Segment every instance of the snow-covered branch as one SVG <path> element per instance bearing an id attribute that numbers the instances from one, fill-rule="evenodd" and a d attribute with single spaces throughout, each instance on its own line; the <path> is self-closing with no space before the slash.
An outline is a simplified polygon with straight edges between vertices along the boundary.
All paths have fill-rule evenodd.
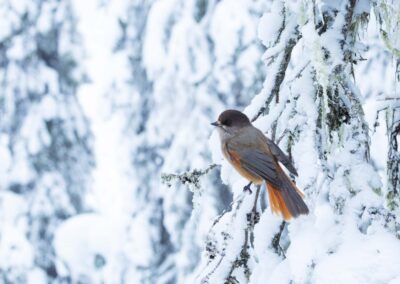
<path id="1" fill-rule="evenodd" d="M 254 227 L 259 222 L 260 216 L 258 209 L 258 205 L 261 187 L 259 185 L 254 194 L 249 196 L 244 193 L 236 200 L 232 206 L 234 206 L 233 210 L 222 215 L 216 220 L 207 237 L 206 255 L 207 261 L 206 265 L 197 277 L 201 283 L 224 283 L 235 284 L 249 281 L 251 274 L 251 267 L 254 260 L 252 256 L 254 248 Z"/>
<path id="2" fill-rule="evenodd" d="M 177 181 L 183 184 L 189 184 L 194 186 L 195 188 L 200 189 L 201 185 L 200 182 L 200 178 L 208 173 L 217 166 L 216 164 L 212 164 L 207 167 L 208 168 L 202 169 L 196 169 L 182 173 L 183 174 L 170 174 L 162 173 L 161 176 L 161 181 L 169 187 L 171 187 L 173 181 Z"/>
<path id="3" fill-rule="evenodd" d="M 274 12 L 279 13 L 279 17 L 276 18 L 276 20 L 280 19 L 280 28 L 276 31 L 270 31 L 267 36 L 269 35 L 268 42 L 273 42 L 275 43 L 264 52 L 263 58 L 267 63 L 269 80 L 267 80 L 268 85 L 264 85 L 263 91 L 268 97 L 263 106 L 258 109 L 250 121 L 255 122 L 260 116 L 269 112 L 269 106 L 274 97 L 277 104 L 279 101 L 279 92 L 286 73 L 293 49 L 301 37 L 298 31 L 299 27 L 294 18 L 287 11 L 284 5 L 281 6 L 278 5 L 274 6 Z M 261 22 L 271 20 L 267 17 L 271 15 L 266 15 L 261 20 Z M 259 33 L 264 34 L 262 30 Z"/>

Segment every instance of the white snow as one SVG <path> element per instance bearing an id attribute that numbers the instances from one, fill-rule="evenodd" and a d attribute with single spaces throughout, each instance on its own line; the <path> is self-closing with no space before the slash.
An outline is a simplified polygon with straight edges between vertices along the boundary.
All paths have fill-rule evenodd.
<path id="1" fill-rule="evenodd" d="M 380 27 L 371 13 L 368 27 L 354 37 L 357 44 L 343 46 L 366 59 L 354 66 L 354 82 L 342 50 L 344 15 L 347 1 L 276 1 L 265 3 L 241 0 L 201 1 L 166 0 L 150 1 L 125 1 L 72 0 L 72 10 L 68 12 L 70 1 L 47 1 L 35 26 L 29 27 L 25 33 L 46 33 L 69 12 L 75 13 L 80 41 L 73 45 L 69 36 L 60 36 L 58 47 L 61 53 L 79 59 L 71 78 L 79 80 L 85 72 L 89 80 L 78 88 L 77 97 L 59 94 L 60 84 L 57 72 L 37 58 L 37 67 L 21 72 L 21 61 L 37 50 L 36 42 L 23 34 L 14 38 L 5 55 L 9 61 L 6 68 L 0 68 L 0 78 L 6 87 L 0 94 L 0 165 L 0 275 L 7 270 L 24 275 L 24 283 L 46 283 L 50 281 L 46 271 L 38 266 L 38 247 L 30 231 L 36 224 L 34 218 L 62 215 L 56 222 L 49 222 L 54 254 L 58 277 L 70 277 L 73 283 L 198 283 L 224 283 L 230 274 L 240 283 L 391 284 L 400 283 L 400 248 L 398 222 L 399 211 L 390 211 L 387 206 L 388 112 L 398 106 L 398 84 L 395 80 L 396 60 L 392 52 L 399 48 L 397 1 L 382 1 L 395 21 L 387 21 Z M 217 132 L 209 125 L 223 109 L 237 108 L 253 118 L 265 104 L 273 89 L 285 48 L 290 40 L 298 40 L 277 97 L 272 98 L 267 113 L 260 116 L 253 124 L 269 136 L 275 135 L 275 140 L 285 153 L 290 149 L 297 172 L 296 183 L 304 192 L 310 214 L 288 222 L 282 232 L 278 253 L 271 243 L 280 229 L 282 218 L 271 213 L 264 185 L 257 206 L 260 218 L 248 240 L 244 232 L 250 229 L 248 215 L 253 210 L 255 194 L 244 193 L 243 188 L 247 183 L 222 156 Z M 69 182 L 61 172 L 37 171 L 30 159 L 54 142 L 44 122 L 56 118 L 65 119 L 65 124 L 77 124 L 62 133 L 70 138 L 92 132 L 96 160 L 88 192 L 82 193 L 88 212 L 77 214 L 71 203 Z M 20 24 L 20 16 L 27 10 L 33 15 L 38 14 L 36 1 L 0 1 L 0 42 Z M 327 91 L 329 87 L 338 88 L 338 96 L 352 115 L 357 111 L 353 101 L 361 102 L 369 133 L 362 129 L 364 121 L 361 112 L 331 131 L 327 124 L 329 115 L 334 113 Z M 206 168 L 211 162 L 219 165 L 200 179 L 200 188 L 176 182 L 169 188 L 160 182 L 160 173 L 182 173 L 189 170 Z M 9 134 L 18 101 L 17 91 L 42 93 L 44 84 L 49 92 L 26 108 L 17 137 Z M 319 34 L 315 25 L 325 11 L 340 10 L 326 32 Z M 341 65 L 354 97 L 350 100 L 334 70 Z M 373 9 L 373 1 L 359 0 L 353 17 Z M 126 27 L 126 40 L 118 53 L 114 51 L 121 32 L 118 20 Z M 73 25 L 65 24 L 60 31 L 61 35 L 75 33 Z M 87 117 L 88 123 L 72 120 L 81 110 Z M 195 19 L 196 9 L 204 9 L 204 18 Z M 389 33 L 389 41 L 382 41 L 381 28 Z M 366 146 L 369 142 L 371 161 L 365 158 Z M 137 15 L 138 7 L 143 8 L 143 15 Z M 18 193 L 18 186 L 24 187 L 24 192 Z M 0 64 L 3 50 L 0 44 Z"/>
<path id="2" fill-rule="evenodd" d="M 165 40 L 171 35 L 167 34 L 170 29 L 170 27 L 173 23 L 174 19 L 170 17 L 174 8 L 178 5 L 178 1 L 174 0 L 162 0 L 155 3 L 148 16 L 148 24 L 146 28 L 146 34 L 148 35 L 144 41 L 144 55 L 144 63 L 147 67 L 147 75 L 154 79 L 162 70 L 167 58 L 168 47 Z"/>
<path id="3" fill-rule="evenodd" d="M 58 259 L 57 269 L 62 276 L 70 275 L 75 280 L 88 276 L 89 280 L 97 283 L 102 280 L 108 283 L 114 283 L 119 280 L 118 270 L 120 266 L 119 262 L 123 261 L 121 252 L 123 248 L 124 233 L 124 228 L 121 224 L 122 220 L 118 220 L 109 217 L 96 214 L 81 214 L 66 221 L 58 228 L 54 237 L 54 245 Z"/>

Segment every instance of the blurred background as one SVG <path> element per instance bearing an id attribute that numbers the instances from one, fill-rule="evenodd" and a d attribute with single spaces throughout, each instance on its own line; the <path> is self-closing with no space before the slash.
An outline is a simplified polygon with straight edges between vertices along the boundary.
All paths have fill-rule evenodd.
<path id="1" fill-rule="evenodd" d="M 161 173 L 177 173 L 196 168 L 205 168 L 212 162 L 208 142 L 212 129 L 209 124 L 223 110 L 229 108 L 243 109 L 262 88 L 267 70 L 261 58 L 264 48 L 257 36 L 257 24 L 262 14 L 270 8 L 270 1 L 219 0 L 0 0 L 0 283 L 188 283 L 199 263 L 206 236 L 213 219 L 230 206 L 233 194 L 221 181 L 219 169 L 214 169 L 203 181 L 202 203 L 194 203 L 201 214 L 192 215 L 193 194 L 186 186 L 178 184 L 170 188 L 160 183 Z M 386 68 L 392 57 L 379 46 L 375 29 L 369 39 L 372 60 L 357 69 L 358 74 L 368 74 L 375 59 L 382 68 L 375 72 L 393 79 L 394 69 Z M 361 86 L 365 101 L 374 92 L 384 92 L 386 87 L 371 79 Z M 376 168 L 382 170 L 386 161 L 376 156 Z M 385 151 L 385 143 L 378 143 L 375 149 Z M 367 113 L 373 122 L 376 113 Z"/>

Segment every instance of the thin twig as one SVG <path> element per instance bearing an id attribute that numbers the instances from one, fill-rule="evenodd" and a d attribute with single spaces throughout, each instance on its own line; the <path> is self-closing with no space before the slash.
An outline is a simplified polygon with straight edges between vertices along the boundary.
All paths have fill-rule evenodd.
<path id="1" fill-rule="evenodd" d="M 162 173 L 161 175 L 161 179 L 162 183 L 167 185 L 169 187 L 173 186 L 172 185 L 172 181 L 176 180 L 182 183 L 183 184 L 193 184 L 196 188 L 200 188 L 200 178 L 205 175 L 217 166 L 217 164 L 211 164 L 205 169 L 197 170 L 199 169 L 193 169 L 195 170 L 185 172 L 181 174 L 170 174 Z"/>

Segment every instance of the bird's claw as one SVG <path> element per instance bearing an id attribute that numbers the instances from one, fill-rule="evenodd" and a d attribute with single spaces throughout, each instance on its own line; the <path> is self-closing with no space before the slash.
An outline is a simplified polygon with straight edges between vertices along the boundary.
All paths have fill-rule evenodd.
<path id="1" fill-rule="evenodd" d="M 251 185 L 253 183 L 251 183 L 247 184 L 245 187 L 244 185 L 243 191 L 245 192 L 249 192 L 249 194 L 252 194 Z"/>

